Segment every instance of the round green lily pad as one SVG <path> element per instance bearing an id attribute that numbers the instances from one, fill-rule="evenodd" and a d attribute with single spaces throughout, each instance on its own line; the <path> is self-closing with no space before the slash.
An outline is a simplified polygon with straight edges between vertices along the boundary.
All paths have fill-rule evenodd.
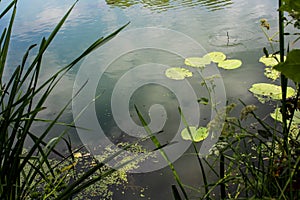
<path id="1" fill-rule="evenodd" d="M 184 64 L 185 62 L 185 65 L 193 67 L 198 67 L 202 68 L 211 63 L 211 61 L 210 57 L 206 55 L 207 56 L 201 57 L 192 57 L 186 58 Z"/>
<path id="2" fill-rule="evenodd" d="M 190 134 L 187 128 L 183 129 L 181 133 L 182 138 L 185 140 L 190 140 L 194 141 L 195 142 L 199 142 L 207 138 L 208 136 L 208 131 L 206 127 L 201 127 L 197 129 L 196 127 L 192 126 L 190 127 L 189 127 L 192 137 L 191 139 Z M 193 140 L 192 139 L 193 137 Z"/>
<path id="3" fill-rule="evenodd" d="M 227 59 L 229 60 L 225 60 L 218 63 L 218 67 L 230 70 L 230 69 L 234 69 L 238 68 L 242 65 L 242 61 L 237 59 Z"/>
<path id="4" fill-rule="evenodd" d="M 218 63 L 225 60 L 226 59 L 226 55 L 224 53 L 220 52 L 211 52 L 207 54 L 205 54 L 209 56 L 212 62 Z"/>
<path id="5" fill-rule="evenodd" d="M 271 98 L 275 100 L 280 100 L 282 95 L 281 90 L 281 86 L 276 85 L 267 83 L 255 83 L 257 84 L 253 84 L 249 91 L 256 95 L 262 96 L 266 96 Z M 287 98 L 291 97 L 295 94 L 295 90 L 293 88 L 289 87 L 287 89 Z"/>
<path id="6" fill-rule="evenodd" d="M 280 61 L 280 56 L 281 55 L 277 54 L 272 56 L 270 55 L 269 57 L 263 56 L 259 59 L 259 63 L 260 62 L 266 65 L 267 66 L 273 67 L 274 66 L 278 64 L 279 62 L 277 61 Z M 284 56 L 284 61 L 286 58 L 286 56 Z"/>
<path id="7" fill-rule="evenodd" d="M 191 77 L 192 76 L 192 72 L 187 69 L 178 67 L 173 67 L 175 68 L 170 68 L 165 71 L 165 75 L 169 78 L 175 80 L 182 80 L 187 77 Z"/>
<path id="8" fill-rule="evenodd" d="M 282 113 L 280 112 L 280 108 L 277 108 L 273 111 L 275 112 L 270 113 L 270 115 L 273 119 L 277 121 L 282 122 Z M 295 124 L 300 125 L 300 111 L 296 110 L 294 114 L 293 120 L 292 123 Z"/>

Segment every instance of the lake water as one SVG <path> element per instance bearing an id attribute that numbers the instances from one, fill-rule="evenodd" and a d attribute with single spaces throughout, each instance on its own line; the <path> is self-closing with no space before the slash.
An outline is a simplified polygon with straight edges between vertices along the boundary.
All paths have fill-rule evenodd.
<path id="1" fill-rule="evenodd" d="M 166 122 L 153 128 L 159 129 L 163 127 L 165 134 L 158 138 L 164 143 L 172 140 L 173 134 L 180 128 L 180 116 L 177 109 L 178 105 L 184 104 L 184 100 L 176 99 L 176 90 L 171 91 L 167 82 L 162 86 L 153 82 L 153 78 L 146 84 L 139 86 L 136 77 L 140 80 L 148 80 L 154 70 L 131 71 L 136 67 L 154 63 L 158 70 L 163 66 L 178 67 L 184 65 L 182 56 L 167 50 L 174 47 L 190 56 L 203 56 L 206 52 L 217 51 L 222 51 L 230 58 L 240 59 L 243 63 L 241 68 L 231 71 L 221 70 L 217 71 L 222 77 L 222 86 L 217 90 L 220 96 L 225 88 L 226 98 L 222 102 L 239 98 L 248 103 L 253 103 L 257 102 L 247 90 L 253 83 L 267 81 L 263 74 L 264 69 L 262 64 L 258 63 L 258 59 L 262 56 L 262 48 L 269 45 L 260 27 L 260 18 L 266 18 L 270 22 L 272 34 L 277 31 L 277 1 L 273 0 L 181 0 L 145 1 L 131 0 L 87 0 L 78 2 L 68 19 L 49 48 L 44 58 L 43 79 L 70 62 L 99 37 L 108 35 L 126 23 L 131 22 L 124 30 L 133 35 L 129 44 L 133 46 L 124 54 L 118 54 L 125 44 L 120 40 L 108 42 L 99 53 L 99 62 L 106 62 L 110 65 L 99 73 L 97 68 L 84 67 L 89 65 L 89 61 L 83 61 L 69 72 L 62 81 L 47 103 L 48 110 L 43 115 L 47 117 L 53 117 L 72 95 L 74 84 L 85 70 L 88 78 L 97 81 L 92 89 L 102 96 L 95 101 L 95 114 L 98 122 L 106 136 L 112 139 L 117 139 L 126 132 L 126 122 L 140 124 L 133 105 L 137 105 L 149 122 L 148 111 L 152 105 L 159 104 L 165 106 L 165 111 L 158 106 L 157 111 Z M 23 54 L 29 45 L 40 42 L 42 37 L 47 36 L 72 4 L 72 2 L 64 0 L 41 1 L 37 0 L 19 1 L 9 56 L 10 66 L 7 71 L 7 75 L 20 62 Z M 169 168 L 166 167 L 145 173 L 135 173 L 130 175 L 128 186 L 124 194 L 120 190 L 115 192 L 114 199 L 172 199 L 171 184 L 175 184 Z M 185 148 L 185 155 L 174 158 L 174 163 L 185 183 L 197 187 L 201 187 L 202 181 L 195 158 L 188 156 L 190 149 Z M 94 137 L 82 137 L 73 130 L 70 135 L 75 144 L 79 144 L 81 139 L 85 144 Z M 202 121 L 198 125 L 205 125 L 211 114 L 205 107 L 200 107 Z M 185 39 L 201 45 L 201 52 L 193 52 L 193 46 L 184 45 Z M 128 92 L 132 95 L 128 101 L 127 111 L 121 112 L 124 107 L 122 99 Z M 74 113 L 74 108 L 69 108 L 62 120 L 71 121 Z M 128 114 L 126 120 L 116 122 L 116 113 L 123 113 Z M 169 38 L 164 35 L 158 41 L 159 35 L 158 31 L 163 31 L 175 37 Z M 199 82 L 196 75 L 190 82 L 193 89 Z M 197 97 L 209 95 L 203 89 L 195 93 Z M 160 48 L 146 46 L 154 41 Z M 124 94 L 113 92 L 117 85 Z M 4 25 L 9 19 L 5 18 L 0 22 L 0 26 Z M 128 90 L 133 88 L 134 83 L 137 83 L 135 90 L 131 94 Z M 201 194 L 190 191 L 191 195 L 196 197 Z M 156 116 L 156 123 L 160 123 L 160 116 Z M 124 83 L 118 83 L 123 78 L 128 78 Z M 181 93 L 182 96 L 189 96 L 191 93 Z M 118 99 L 114 101 L 115 109 L 111 103 L 113 98 Z M 110 57 L 117 58 L 108 62 Z M 171 87 L 181 88 L 175 84 Z M 188 110 L 194 106 L 187 105 Z M 88 122 L 81 122 L 88 124 L 90 119 L 86 118 Z M 120 124 L 125 127 L 121 131 Z M 34 130 L 39 131 L 39 125 Z M 92 99 L 86 98 L 87 103 Z M 132 74 L 137 76 L 129 78 Z M 130 139 L 135 137 L 131 134 Z"/>

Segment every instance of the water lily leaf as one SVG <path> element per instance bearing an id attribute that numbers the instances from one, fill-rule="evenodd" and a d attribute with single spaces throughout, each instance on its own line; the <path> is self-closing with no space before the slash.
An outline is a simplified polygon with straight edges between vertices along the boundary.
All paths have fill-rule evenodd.
<path id="1" fill-rule="evenodd" d="M 225 60 L 226 59 L 226 55 L 224 53 L 220 52 L 211 52 L 207 54 L 205 54 L 209 56 L 212 62 L 218 63 Z"/>
<path id="2" fill-rule="evenodd" d="M 233 59 L 227 59 L 229 60 L 225 60 L 218 63 L 218 67 L 219 67 L 230 70 L 230 69 L 234 69 L 238 68 L 242 65 L 242 61 L 241 60 Z"/>
<path id="3" fill-rule="evenodd" d="M 190 57 L 185 59 L 185 65 L 193 67 L 198 67 L 202 68 L 211 63 L 211 60 L 209 56 L 207 55 L 203 57 Z"/>
<path id="4" fill-rule="evenodd" d="M 208 134 L 208 131 L 206 127 L 201 127 L 197 129 L 197 128 L 192 126 L 190 127 L 189 128 L 194 142 L 199 142 L 207 138 Z M 186 128 L 182 130 L 181 135 L 184 140 L 192 140 L 190 136 L 190 134 L 187 128 Z"/>
<path id="5" fill-rule="evenodd" d="M 282 122 L 282 113 L 280 112 L 280 108 L 277 108 L 273 111 L 275 112 L 270 113 L 270 115 L 273 119 L 277 121 Z M 294 114 L 293 120 L 292 123 L 295 124 L 300 125 L 300 111 L 298 110 L 296 110 Z"/>
<path id="6" fill-rule="evenodd" d="M 187 69 L 178 67 L 173 67 L 175 68 L 170 68 L 165 71 L 165 74 L 168 78 L 176 80 L 182 80 L 187 77 L 191 77 L 192 76 L 192 72 Z"/>
<path id="7" fill-rule="evenodd" d="M 281 90 L 281 86 L 276 85 L 267 83 L 256 83 L 258 84 L 253 84 L 251 88 L 248 90 L 259 97 L 266 96 L 264 97 L 269 97 L 272 99 L 276 100 L 280 100 L 282 95 Z M 295 90 L 293 88 L 289 87 L 287 89 L 287 98 L 291 97 L 295 94 Z"/>
<path id="8" fill-rule="evenodd" d="M 77 152 L 73 154 L 74 158 L 79 158 L 83 157 L 83 156 L 81 152 Z"/>
<path id="9" fill-rule="evenodd" d="M 266 67 L 265 70 L 264 75 L 268 78 L 274 81 L 280 77 L 280 72 L 271 67 Z"/>
<path id="10" fill-rule="evenodd" d="M 259 59 L 259 62 L 263 63 L 264 64 L 266 65 L 264 66 L 268 66 L 272 67 L 278 64 L 279 62 L 277 61 L 280 61 L 280 55 L 278 54 L 274 55 L 269 55 L 269 57 L 263 56 Z M 284 56 L 284 61 L 286 58 L 286 56 Z"/>
<path id="11" fill-rule="evenodd" d="M 295 49 L 288 53 L 286 61 L 275 66 L 274 68 L 279 71 L 287 77 L 294 81 L 295 82 L 300 82 L 300 49 Z"/>

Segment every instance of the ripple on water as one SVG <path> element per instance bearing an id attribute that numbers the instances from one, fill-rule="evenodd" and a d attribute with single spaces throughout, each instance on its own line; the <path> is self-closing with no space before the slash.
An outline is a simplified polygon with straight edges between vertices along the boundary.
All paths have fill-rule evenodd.
<path id="1" fill-rule="evenodd" d="M 244 28 L 241 32 L 239 27 L 230 27 L 226 28 L 223 28 L 212 33 L 209 37 L 209 44 L 216 47 L 231 47 L 244 46 L 245 44 L 245 42 L 250 41 L 255 39 L 255 32 L 250 30 L 245 30 Z"/>
<path id="2" fill-rule="evenodd" d="M 115 7 L 126 8 L 139 4 L 143 4 L 143 7 L 149 8 L 151 10 L 160 11 L 158 12 L 165 11 L 172 9 L 180 9 L 188 7 L 204 7 L 210 11 L 213 11 L 222 9 L 226 8 L 232 4 L 233 4 L 233 0 L 179 0 L 142 0 L 144 1 L 136 0 L 130 0 L 126 1 L 122 0 L 106 0 L 106 3 L 111 6 Z"/>

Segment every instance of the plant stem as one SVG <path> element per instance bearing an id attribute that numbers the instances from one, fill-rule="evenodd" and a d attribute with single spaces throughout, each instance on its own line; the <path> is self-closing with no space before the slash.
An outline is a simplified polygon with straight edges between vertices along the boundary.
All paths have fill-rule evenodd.
<path id="1" fill-rule="evenodd" d="M 288 160 L 288 178 L 292 176 L 291 163 L 291 154 L 290 154 L 288 138 L 289 138 L 289 130 L 287 122 L 287 111 L 286 102 L 287 88 L 288 80 L 282 73 L 281 75 L 281 79 L 282 99 L 282 112 L 283 130 L 284 148 L 286 156 Z M 280 51 L 280 62 L 284 62 L 284 13 L 280 9 L 282 5 L 282 0 L 279 0 L 279 35 L 280 47 L 279 45 Z M 289 191 L 290 199 L 293 199 L 292 185 L 292 181 L 288 181 L 288 182 L 290 186 Z"/>
<path id="2" fill-rule="evenodd" d="M 225 175 L 225 158 L 223 154 L 221 154 L 220 161 L 220 179 L 224 179 Z M 221 189 L 221 199 L 226 199 L 226 196 L 225 183 L 221 183 L 220 185 Z"/>
<path id="3" fill-rule="evenodd" d="M 283 126 L 283 131 L 284 139 L 285 143 L 286 143 L 288 138 L 287 119 L 286 97 L 287 91 L 287 85 L 288 81 L 286 77 L 282 74 L 281 75 L 281 80 L 282 98 L 282 108 Z M 279 38 L 280 44 L 279 42 L 280 54 L 280 62 L 284 62 L 284 19 L 283 12 L 279 10 Z M 279 8 L 281 7 L 282 3 L 282 2 L 283 1 L 279 0 Z M 286 152 L 288 150 L 287 148 L 287 144 L 285 144 L 284 144 Z"/>

